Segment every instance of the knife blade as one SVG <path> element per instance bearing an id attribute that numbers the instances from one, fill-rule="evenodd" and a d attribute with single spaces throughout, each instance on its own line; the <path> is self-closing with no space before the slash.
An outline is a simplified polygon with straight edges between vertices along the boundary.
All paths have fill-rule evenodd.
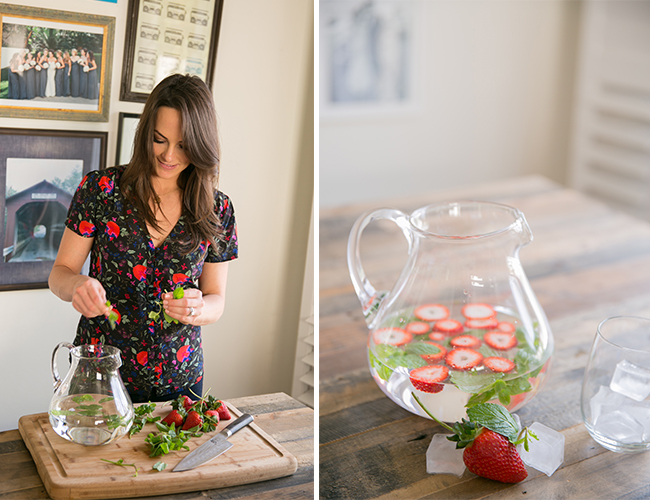
<path id="1" fill-rule="evenodd" d="M 230 424 L 215 436 L 182 459 L 179 463 L 173 470 L 173 472 L 180 472 L 189 470 L 206 463 L 212 460 L 230 449 L 233 445 L 227 439 L 235 433 L 255 420 L 252 415 L 246 413 L 242 415 Z"/>

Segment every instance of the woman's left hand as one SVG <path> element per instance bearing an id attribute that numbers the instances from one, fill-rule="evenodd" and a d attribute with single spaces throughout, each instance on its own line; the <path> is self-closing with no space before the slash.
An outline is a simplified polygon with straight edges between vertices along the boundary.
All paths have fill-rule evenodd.
<path id="1" fill-rule="evenodd" d="M 172 292 L 163 294 L 163 308 L 169 316 L 184 324 L 199 324 L 199 318 L 205 305 L 202 292 L 200 289 L 191 288 L 184 290 L 184 297 L 180 299 L 174 299 Z"/>

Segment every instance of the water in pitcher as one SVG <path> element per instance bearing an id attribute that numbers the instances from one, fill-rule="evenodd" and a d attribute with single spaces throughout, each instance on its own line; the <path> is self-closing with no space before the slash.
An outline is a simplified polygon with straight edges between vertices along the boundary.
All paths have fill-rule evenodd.
<path id="1" fill-rule="evenodd" d="M 512 311 L 502 307 L 493 307 L 495 314 L 487 319 L 474 321 L 461 316 L 457 319 L 448 317 L 437 321 L 428 316 L 437 306 L 449 310 L 444 306 L 430 304 L 422 308 L 412 308 L 403 311 L 383 322 L 370 336 L 369 361 L 371 374 L 384 393 L 397 404 L 410 411 L 424 417 L 429 417 L 412 396 L 413 393 L 435 417 L 446 422 L 460 421 L 465 416 L 467 403 L 492 402 L 501 404 L 511 411 L 519 409 L 537 393 L 543 384 L 550 361 L 548 354 L 539 344 L 538 335 L 526 335 L 523 327 Z M 492 307 L 481 303 L 484 308 Z"/>
<path id="2" fill-rule="evenodd" d="M 84 445 L 93 446 L 108 444 L 126 434 L 132 423 L 134 414 L 132 410 L 126 409 L 119 411 L 114 398 L 103 394 L 79 394 L 59 398 L 52 402 L 49 417 L 53 429 L 59 436 L 76 443 Z"/>

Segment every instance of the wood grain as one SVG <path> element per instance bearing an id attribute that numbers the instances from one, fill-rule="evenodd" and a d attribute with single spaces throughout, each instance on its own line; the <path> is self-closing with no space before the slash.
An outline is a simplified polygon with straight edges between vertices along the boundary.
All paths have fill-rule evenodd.
<path id="1" fill-rule="evenodd" d="M 650 225 L 616 211 L 580 193 L 536 176 L 501 181 L 468 189 L 379 203 L 344 207 L 320 212 L 319 344 L 320 350 L 319 417 L 320 497 L 324 499 L 453 499 L 573 498 L 583 499 L 650 498 L 650 454 L 622 455 L 607 451 L 590 438 L 581 420 L 580 397 L 583 373 L 598 323 L 609 316 L 624 314 L 650 317 Z M 535 240 L 520 252 L 521 262 L 550 323 L 556 341 L 551 371 L 541 392 L 518 413 L 525 426 L 538 421 L 565 434 L 565 462 L 550 478 L 532 468 L 523 484 L 507 485 L 475 477 L 467 471 L 463 477 L 426 474 L 425 452 L 434 434 L 445 431 L 437 424 L 407 412 L 385 397 L 368 373 L 366 348 L 368 331 L 350 281 L 346 258 L 347 239 L 353 223 L 364 211 L 383 206 L 397 208 L 407 213 L 430 203 L 467 199 L 490 201 L 516 206 L 526 215 Z M 406 259 L 406 244 L 400 230 L 391 223 L 373 224 L 365 230 L 361 243 L 361 258 L 368 278 L 377 289 L 391 289 Z"/>
<path id="2" fill-rule="evenodd" d="M 173 479 L 187 484 L 180 492 L 174 493 L 175 485 L 164 484 L 167 478 L 187 473 L 172 473 L 171 469 L 182 457 L 171 454 L 155 459 L 148 457 L 148 452 L 140 449 L 142 444 L 134 441 L 139 435 L 144 440 L 146 430 L 130 439 L 123 438 L 115 443 L 92 450 L 88 453 L 96 458 L 99 466 L 84 453 L 80 456 L 78 451 L 67 450 L 60 470 L 70 472 L 70 479 L 98 482 L 98 476 L 88 476 L 88 468 L 99 474 L 109 475 L 110 482 L 99 495 L 74 492 L 68 498 L 114 498 L 163 495 L 167 498 L 181 499 L 208 496 L 211 490 L 227 498 L 270 498 L 274 495 L 285 498 L 313 498 L 313 411 L 283 393 L 234 399 L 228 402 L 236 415 L 246 411 L 256 417 L 251 429 L 243 429 L 230 439 L 235 446 L 221 457 L 192 471 L 192 477 Z M 49 496 L 32 457 L 18 431 L 0 432 L 0 498 L 24 498 L 28 499 L 61 498 L 61 492 Z M 283 456 L 298 469 L 293 475 L 284 464 L 286 477 L 268 480 L 268 465 Z M 133 469 L 125 469 L 101 462 L 98 457 L 113 460 L 123 459 L 129 464 L 129 453 L 136 453 L 132 461 L 143 468 L 136 477 L 132 477 Z M 160 459 L 168 464 L 167 469 L 161 472 L 151 471 L 151 465 Z M 90 449 L 72 444 L 55 435 L 58 443 L 82 450 Z M 219 466 L 221 480 L 210 483 L 216 474 L 208 469 Z M 191 445 L 192 450 L 211 435 L 204 436 Z M 218 462 L 239 447 L 237 454 L 224 461 Z M 121 448 L 111 449 L 111 445 L 119 443 Z M 247 479 L 259 482 L 250 484 Z M 272 463 L 272 467 L 277 469 L 277 463 Z M 225 420 L 219 427 L 227 425 Z"/>

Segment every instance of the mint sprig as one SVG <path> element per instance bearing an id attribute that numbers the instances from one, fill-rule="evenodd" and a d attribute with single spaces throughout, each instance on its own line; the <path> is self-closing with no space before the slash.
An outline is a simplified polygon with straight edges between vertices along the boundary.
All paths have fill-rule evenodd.
<path id="1" fill-rule="evenodd" d="M 518 439 L 519 428 L 516 422 L 508 410 L 502 406 L 494 403 L 483 403 L 467 409 L 467 414 L 470 421 L 476 424 L 489 429 L 502 435 L 507 438 L 510 442 L 514 443 Z"/>
<path id="2" fill-rule="evenodd" d="M 126 464 L 124 463 L 124 459 L 120 459 L 117 461 L 113 461 L 101 458 L 100 460 L 117 466 L 126 467 L 133 467 L 135 470 L 135 474 L 134 472 L 133 477 L 137 477 L 138 475 L 138 471 L 142 469 L 138 467 L 134 464 Z"/>
<path id="3" fill-rule="evenodd" d="M 107 319 L 112 330 L 116 329 L 117 322 L 119 318 L 118 315 L 114 309 L 113 309 L 110 301 L 107 301 L 106 304 L 107 307 L 111 307 L 111 310 L 107 317 Z"/>
<path id="4" fill-rule="evenodd" d="M 150 311 L 148 315 L 149 318 L 157 322 L 160 318 L 161 311 L 164 319 L 164 327 L 166 327 L 173 323 L 178 325 L 178 320 L 171 317 L 164 311 L 163 306 L 162 300 L 159 300 L 154 303 L 158 306 L 156 311 Z M 174 299 L 180 299 L 184 297 L 184 290 L 181 285 L 177 285 L 172 293 Z"/>

